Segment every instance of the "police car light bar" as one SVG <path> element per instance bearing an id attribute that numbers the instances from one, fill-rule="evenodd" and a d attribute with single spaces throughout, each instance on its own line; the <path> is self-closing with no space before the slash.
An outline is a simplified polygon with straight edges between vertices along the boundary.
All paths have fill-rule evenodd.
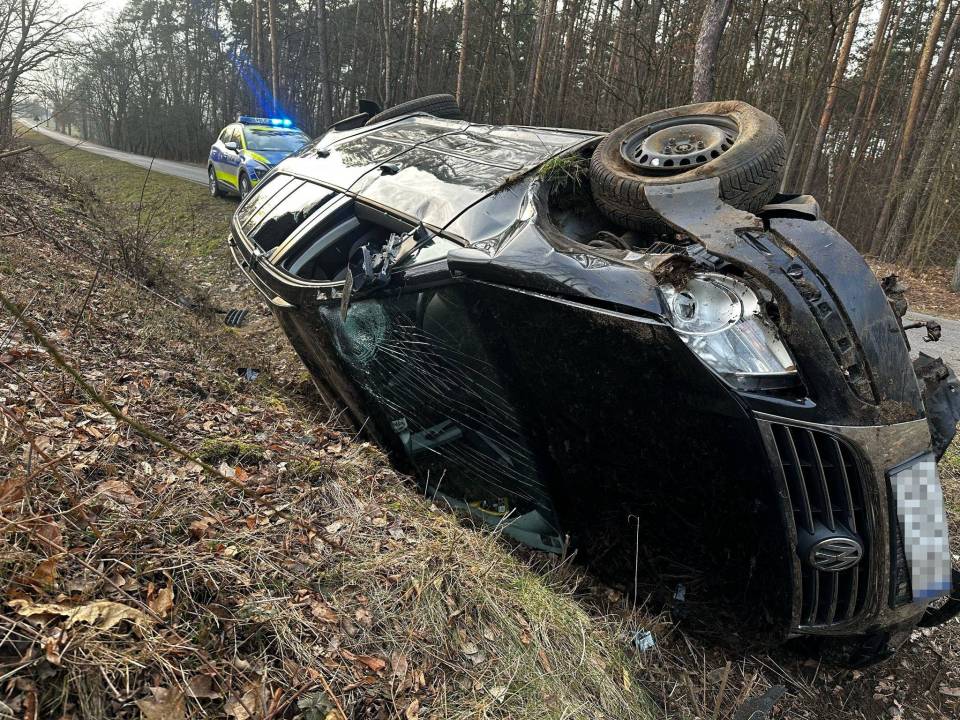
<path id="1" fill-rule="evenodd" d="M 287 118 L 273 118 L 259 117 L 243 115 L 239 115 L 237 122 L 242 124 L 263 125 L 270 125 L 280 127 L 292 127 L 292 121 Z"/>

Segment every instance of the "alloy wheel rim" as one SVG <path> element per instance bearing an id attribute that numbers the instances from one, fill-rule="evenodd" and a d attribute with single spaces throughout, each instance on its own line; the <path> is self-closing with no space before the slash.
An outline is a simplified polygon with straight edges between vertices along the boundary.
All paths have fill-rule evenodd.
<path id="1" fill-rule="evenodd" d="M 733 120 L 722 116 L 683 116 L 649 124 L 625 138 L 620 147 L 621 156 L 626 163 L 642 174 L 665 175 L 680 173 L 705 164 L 717 158 L 731 148 L 739 134 L 739 128 Z"/>

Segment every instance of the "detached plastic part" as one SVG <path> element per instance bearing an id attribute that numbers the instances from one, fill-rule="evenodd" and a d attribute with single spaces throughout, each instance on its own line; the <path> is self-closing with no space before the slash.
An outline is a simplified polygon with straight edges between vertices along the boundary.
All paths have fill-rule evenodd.
<path id="1" fill-rule="evenodd" d="M 952 582 L 952 589 L 951 593 L 943 603 L 932 607 L 928 607 L 917 626 L 928 628 L 938 626 L 960 614 L 960 570 L 953 568 L 951 576 Z"/>
<path id="2" fill-rule="evenodd" d="M 955 436 L 957 423 L 960 419 L 960 382 L 952 370 L 943 362 L 942 358 L 935 358 L 922 352 L 913 362 L 914 370 L 920 383 L 934 450 L 938 462 Z"/>

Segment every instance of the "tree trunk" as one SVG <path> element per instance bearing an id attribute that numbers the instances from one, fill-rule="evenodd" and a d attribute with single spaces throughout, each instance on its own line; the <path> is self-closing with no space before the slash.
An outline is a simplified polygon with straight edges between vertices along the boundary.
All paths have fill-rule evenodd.
<path id="1" fill-rule="evenodd" d="M 876 116 L 883 86 L 882 80 L 888 66 L 894 44 L 906 4 L 906 0 L 900 0 L 897 11 L 888 34 L 890 38 L 886 43 L 882 58 L 876 73 L 876 80 L 864 123 L 858 137 L 855 155 L 846 171 L 844 184 L 840 197 L 840 203 L 834 220 L 835 224 L 840 224 L 852 184 L 861 163 L 866 155 L 868 145 L 874 128 Z"/>
<path id="2" fill-rule="evenodd" d="M 884 0 L 873 40 L 867 54 L 856 105 L 848 130 L 846 140 L 839 156 L 838 169 L 836 174 L 838 187 L 842 188 L 846 187 L 846 178 L 855 141 L 861 127 L 869 93 L 880 58 L 890 14 L 891 0 Z M 842 209 L 843 197 L 842 193 L 832 193 L 830 206 L 838 206 L 837 217 Z"/>
<path id="3" fill-rule="evenodd" d="M 251 51 L 254 64 L 259 71 L 262 67 L 262 61 L 260 41 L 261 29 L 262 22 L 260 0 L 253 0 L 251 24 Z"/>
<path id="4" fill-rule="evenodd" d="M 384 63 L 384 103 L 385 107 L 391 106 L 392 96 L 391 47 L 392 13 L 392 7 L 391 0 L 383 0 L 383 41 Z"/>
<path id="5" fill-rule="evenodd" d="M 534 119 L 537 108 L 537 102 L 540 91 L 540 86 L 543 74 L 543 67 L 549 44 L 549 34 L 555 8 L 556 0 L 541 0 L 541 11 L 542 25 L 537 34 L 539 38 L 535 60 L 533 66 L 532 82 L 528 90 L 529 94 L 528 103 L 527 124 L 534 124 Z"/>
<path id="6" fill-rule="evenodd" d="M 566 0 L 564 9 L 568 12 L 564 30 L 564 42 L 561 63 L 561 71 L 557 107 L 554 120 L 555 125 L 563 126 L 564 112 L 572 67 L 572 51 L 574 43 L 574 30 L 579 11 L 579 0 Z"/>
<path id="7" fill-rule="evenodd" d="M 940 85 L 945 68 L 948 66 L 960 24 L 960 5 L 955 11 L 949 28 L 943 42 L 937 63 L 933 69 L 925 90 L 918 115 L 916 128 L 923 128 L 927 113 L 934 97 Z"/>
<path id="8" fill-rule="evenodd" d="M 953 109 L 960 98 L 960 71 L 955 70 L 951 75 L 941 101 L 932 127 L 926 135 L 918 158 L 913 167 L 887 234 L 884 240 L 881 256 L 883 260 L 892 261 L 898 258 L 922 197 L 943 149 L 943 142 L 947 136 Z"/>
<path id="9" fill-rule="evenodd" d="M 904 165 L 909 154 L 924 89 L 933 55 L 949 0 L 939 0 L 935 11 L 919 59 L 913 82 L 907 113 L 904 124 L 898 151 L 883 204 L 874 232 L 874 241 L 871 251 L 877 252 L 886 234 L 887 226 L 891 218 L 896 201 L 896 196 L 899 191 L 898 184 L 904 170 Z"/>
<path id="10" fill-rule="evenodd" d="M 691 97 L 691 102 L 697 103 L 706 102 L 714 98 L 715 93 L 717 56 L 721 39 L 731 11 L 732 0 L 708 0 L 701 18 L 700 28 L 695 48 Z"/>
<path id="11" fill-rule="evenodd" d="M 802 193 L 809 192 L 817 171 L 822 150 L 831 121 L 840 85 L 843 81 L 850 52 L 856 31 L 863 4 L 862 0 L 855 3 L 848 18 L 843 40 L 836 63 L 834 73 L 821 116 L 818 128 L 801 188 Z"/>
<path id="12" fill-rule="evenodd" d="M 279 106 L 279 51 L 277 35 L 277 15 L 276 0 L 268 0 L 268 15 L 271 55 L 271 82 L 272 104 L 272 113 L 277 114 Z"/>
<path id="13" fill-rule="evenodd" d="M 320 76 L 321 90 L 320 106 L 321 124 L 324 131 L 332 124 L 333 107 L 332 84 L 329 72 L 329 64 L 327 55 L 329 47 L 328 36 L 327 0 L 318 0 L 318 34 L 320 46 L 318 50 L 318 71 Z"/>
<path id="14" fill-rule="evenodd" d="M 423 0 L 412 0 L 415 7 L 414 21 L 415 25 L 412 54 L 412 67 L 409 79 L 409 96 L 412 98 L 417 97 L 419 90 L 420 56 L 422 51 L 423 19 Z"/>
<path id="15" fill-rule="evenodd" d="M 462 9 L 462 21 L 460 39 L 461 43 L 456 85 L 455 97 L 458 104 L 462 104 L 464 88 L 464 78 L 468 49 L 468 35 L 470 28 L 470 19 L 469 14 L 470 8 L 470 4 L 469 0 L 463 0 Z"/>

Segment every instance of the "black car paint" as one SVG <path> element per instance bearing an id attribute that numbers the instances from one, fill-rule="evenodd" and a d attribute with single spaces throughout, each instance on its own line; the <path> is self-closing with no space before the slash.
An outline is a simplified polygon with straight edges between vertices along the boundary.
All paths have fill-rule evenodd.
<path id="1" fill-rule="evenodd" d="M 235 218 L 230 245 L 238 264 L 272 304 L 283 329 L 329 400 L 347 405 L 353 417 L 431 492 L 512 493 L 515 509 L 536 509 L 602 573 L 631 585 L 637 568 L 657 579 L 667 597 L 682 585 L 691 615 L 715 620 L 720 612 L 746 635 L 777 640 L 801 632 L 852 636 L 912 623 L 924 606 L 887 604 L 892 538 L 885 522 L 888 492 L 881 481 L 867 488 L 872 517 L 870 596 L 854 620 L 826 628 L 800 627 L 797 543 L 783 484 L 770 460 L 771 444 L 759 415 L 826 426 L 887 426 L 924 418 L 923 401 L 895 315 L 870 270 L 853 248 L 810 209 L 786 198 L 762 219 L 721 204 L 711 180 L 663 189 L 651 202 L 676 229 L 696 239 L 711 256 L 766 288 L 781 317 L 780 329 L 800 368 L 804 392 L 777 396 L 735 392 L 690 352 L 668 324 L 657 277 L 642 260 L 620 258 L 581 245 L 552 219 L 536 169 L 555 155 L 586 150 L 601 137 L 596 133 L 527 128 L 507 130 L 415 115 L 357 130 L 329 133 L 284 162 L 277 171 L 322 184 L 412 226 L 421 224 L 451 244 L 444 257 L 396 268 L 387 287 L 350 298 L 346 326 L 342 320 L 342 283 L 305 281 L 282 270 L 282 257 L 252 247 Z M 447 441 L 448 457 L 410 450 L 418 442 L 409 416 L 419 415 L 420 438 L 455 433 L 441 419 L 453 417 L 462 435 Z M 496 487 L 503 476 L 514 488 Z"/>

